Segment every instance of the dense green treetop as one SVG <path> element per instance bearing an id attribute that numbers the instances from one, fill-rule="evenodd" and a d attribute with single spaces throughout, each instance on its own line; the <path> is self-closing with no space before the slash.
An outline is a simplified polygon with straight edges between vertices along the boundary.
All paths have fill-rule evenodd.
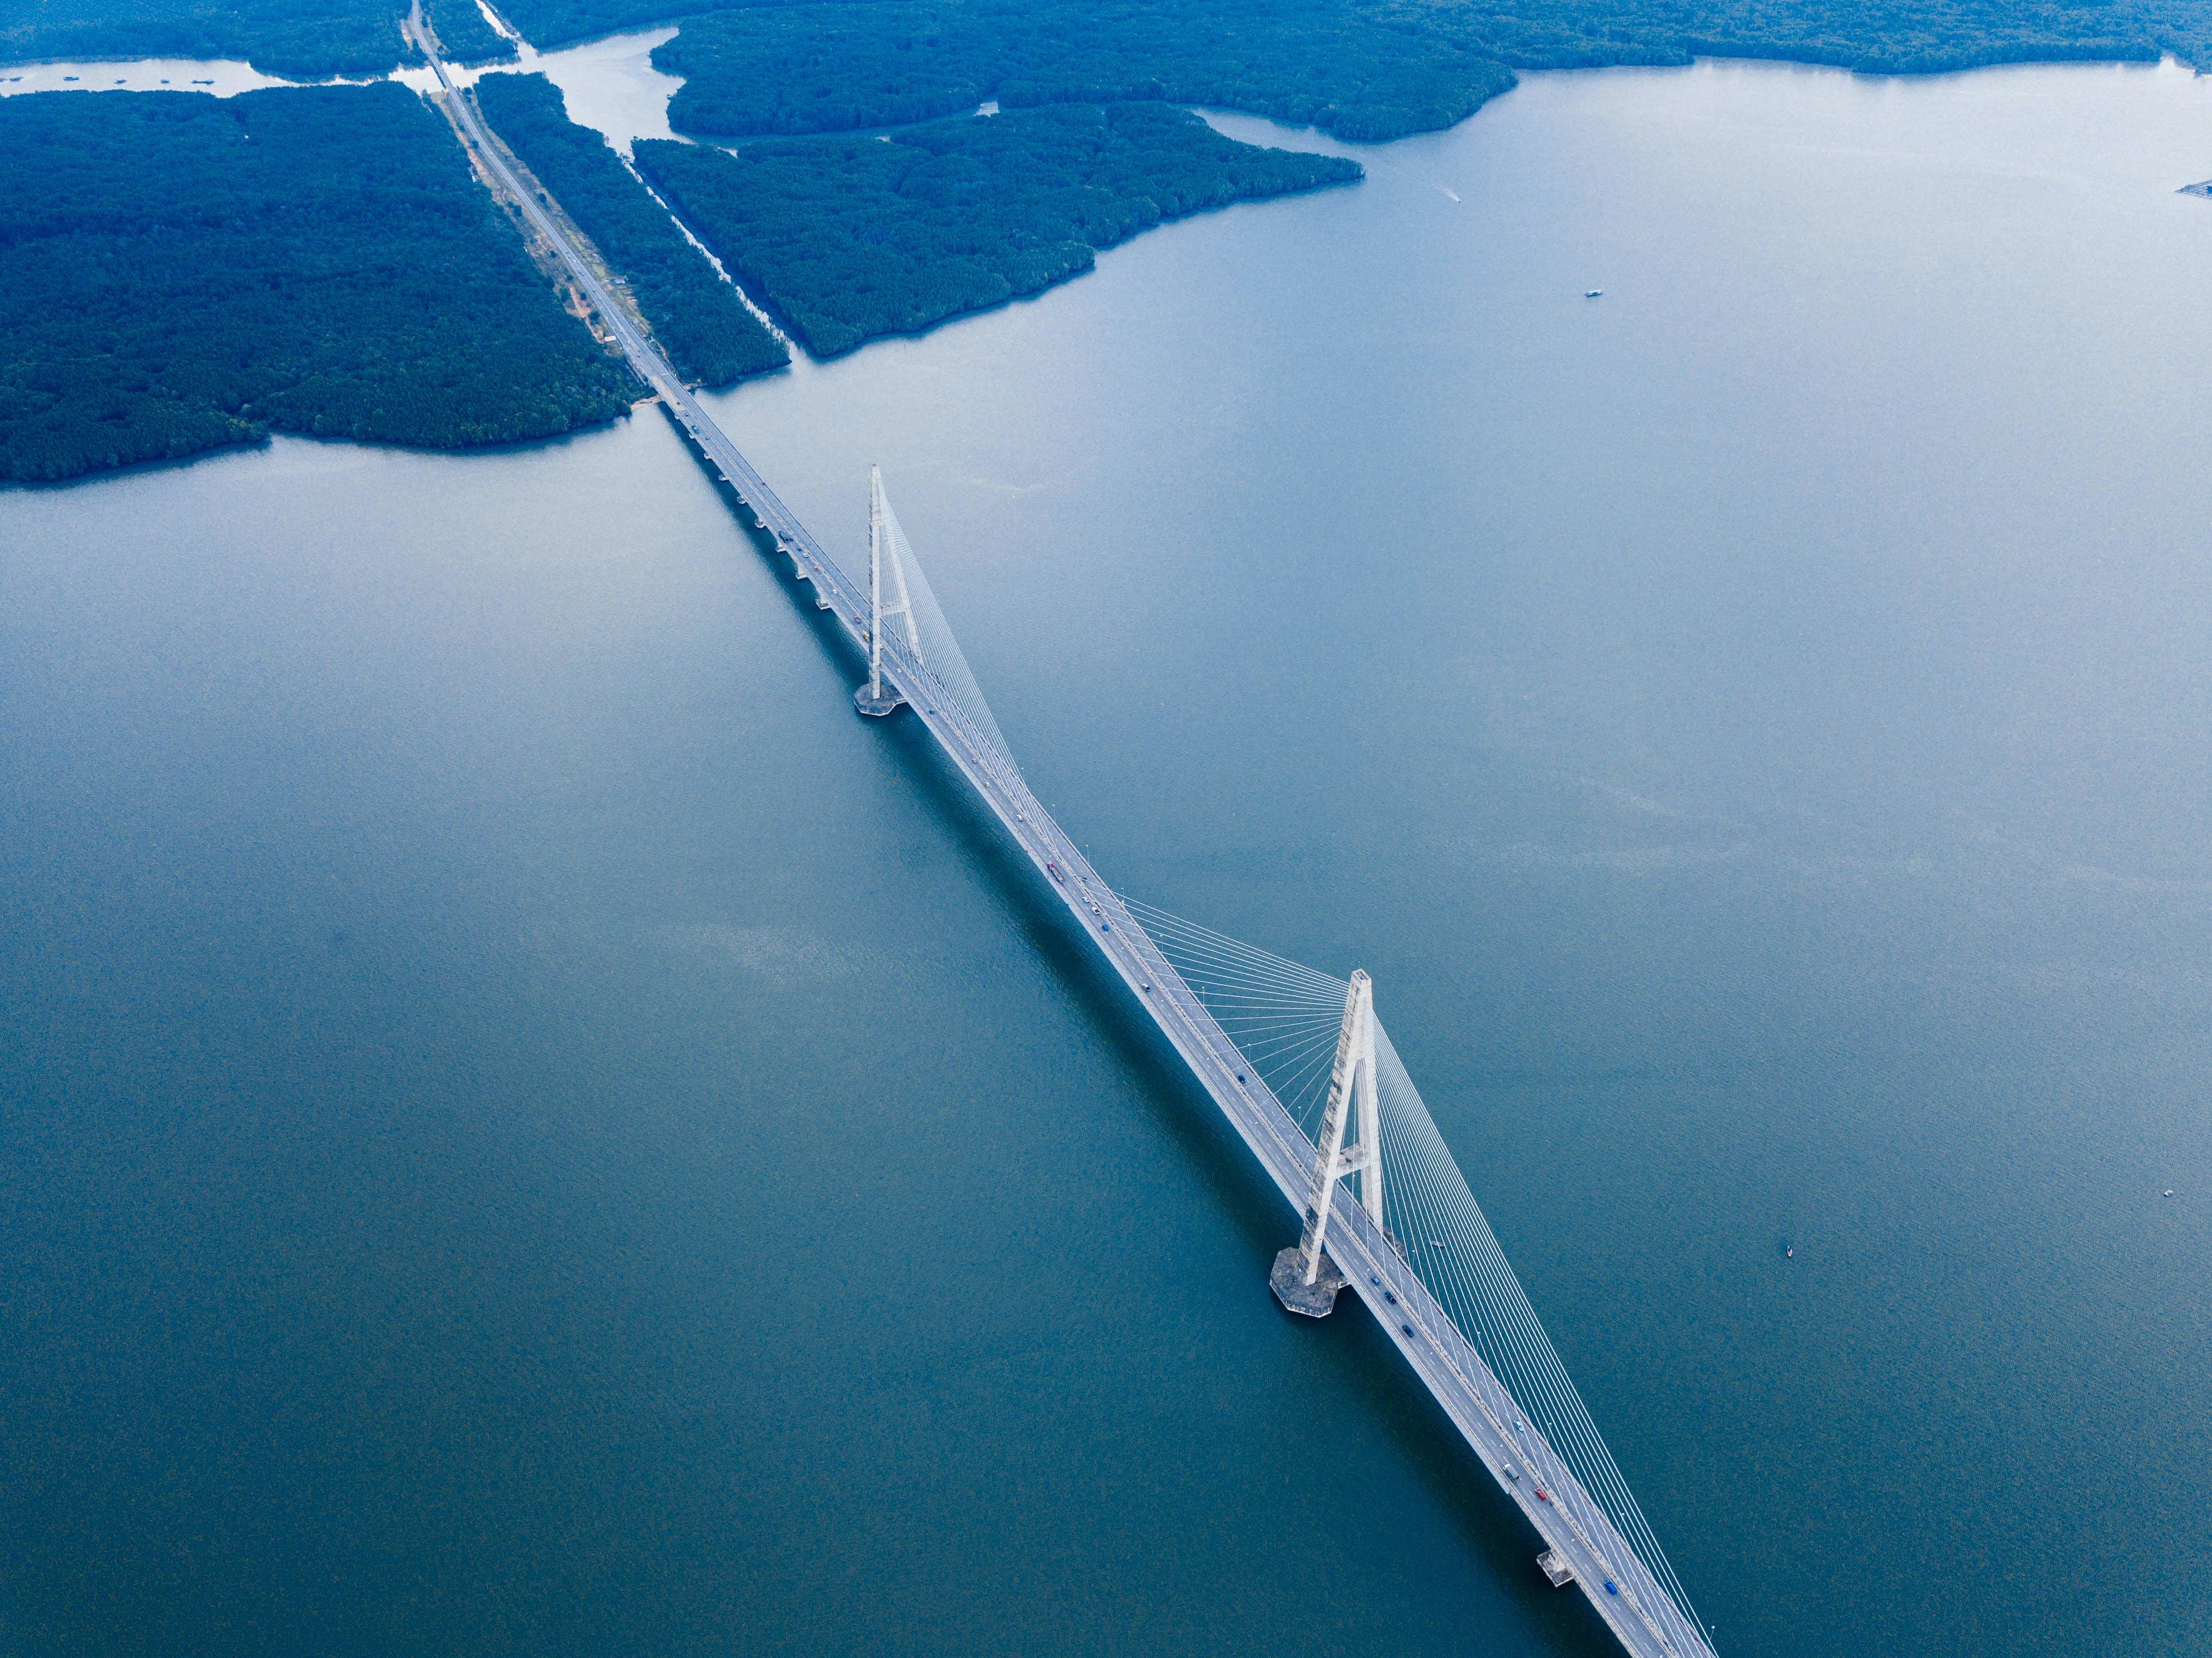
<path id="1" fill-rule="evenodd" d="M 630 282 L 633 294 L 678 372 L 696 383 L 719 385 L 788 362 L 788 354 L 597 131 L 568 120 L 562 93 L 542 75 L 500 74 L 483 77 L 474 89 L 482 114 L 617 272 Z"/>
<path id="2" fill-rule="evenodd" d="M 1684 62 L 1698 56 L 1764 58 L 1826 64 L 1875 73 L 1938 73 L 2012 62 L 2152 61 L 2168 51 L 2193 64 L 2212 42 L 2212 4 L 2204 0 L 1571 0 L 1571 3 L 1498 5 L 1459 3 L 1453 0 L 1389 0 L 1390 14 L 1482 55 L 1523 70 Z"/>
<path id="3" fill-rule="evenodd" d="M 0 100 L 0 148 L 12 170 L 0 212 L 0 478 L 49 479 L 258 439 L 269 428 L 450 448 L 548 435 L 621 415 L 639 387 L 560 302 L 468 167 L 442 118 L 404 87 L 384 85 L 258 91 L 224 100 L 191 93 L 46 94 Z"/>
<path id="4" fill-rule="evenodd" d="M 671 122 L 681 130 L 726 137 L 848 131 L 949 114 L 993 99 L 1007 107 L 1140 97 L 1213 105 L 1320 125 L 1347 138 L 1381 138 L 1449 125 L 1513 83 L 1510 70 L 1685 63 L 1696 55 L 1771 58 L 1887 71 L 1954 70 L 2002 62 L 2153 58 L 2167 50 L 2189 61 L 2212 61 L 2212 0 L 830 0 L 826 3 L 714 5 L 695 0 L 511 0 L 511 9 L 534 39 L 567 39 L 652 17 L 700 11 L 653 54 L 656 65 L 687 78 L 671 106 Z"/>
<path id="5" fill-rule="evenodd" d="M 547 47 L 654 22 L 691 19 L 656 58 L 689 79 L 671 114 L 681 129 L 731 135 L 846 131 L 955 112 L 991 98 L 1006 106 L 1144 97 L 1214 104 L 1321 125 L 1346 137 L 1380 137 L 1451 124 L 1511 83 L 1510 70 L 1685 62 L 1693 55 L 1772 58 L 1905 73 L 2007 62 L 2149 58 L 2170 51 L 2189 62 L 2212 62 L 2212 0 L 507 0 L 504 9 L 534 44 Z M 403 60 L 399 0 L 0 0 L 0 61 L 66 57 L 231 57 L 293 78 L 382 73 Z M 431 20 L 453 61 L 490 63 L 513 55 L 469 0 L 428 0 Z"/>
<path id="6" fill-rule="evenodd" d="M 424 14 L 430 25 L 442 58 L 448 63 L 469 66 L 514 60 L 518 55 L 513 43 L 492 27 L 474 0 L 423 0 Z"/>
<path id="7" fill-rule="evenodd" d="M 404 0 L 0 0 L 0 62 L 87 58 L 179 58 L 243 59 L 265 74 L 301 80 L 380 75 L 420 57 L 404 39 L 400 24 L 410 10 Z M 487 25 L 473 0 L 425 0 L 425 10 L 449 60 L 465 64 L 512 58 L 514 48 Z"/>
<path id="8" fill-rule="evenodd" d="M 1030 294 L 1092 268 L 1095 252 L 1168 219 L 1214 206 L 1359 179 L 1358 164 L 1337 158 L 1261 149 L 1224 138 L 1193 114 L 1164 104 L 1131 102 L 1101 107 L 1075 105 L 921 125 L 882 137 L 763 141 L 733 152 L 670 141 L 639 141 L 636 162 L 736 275 L 817 355 L 842 353 L 875 336 L 919 330 L 950 316 Z"/>
<path id="9" fill-rule="evenodd" d="M 653 52 L 655 66 L 687 78 L 671 104 L 670 120 L 678 130 L 731 136 L 848 131 L 972 111 L 988 99 L 1011 108 L 1054 103 L 1150 100 L 1236 107 L 1290 122 L 1319 124 L 1349 137 L 1384 137 L 1450 125 L 1513 83 L 1510 70 L 1427 30 L 1399 26 L 1340 0 L 1192 0 L 1172 5 L 1125 0 L 1074 5 L 1041 0 L 900 0 L 899 3 L 831 3 L 732 10 L 694 20 Z"/>

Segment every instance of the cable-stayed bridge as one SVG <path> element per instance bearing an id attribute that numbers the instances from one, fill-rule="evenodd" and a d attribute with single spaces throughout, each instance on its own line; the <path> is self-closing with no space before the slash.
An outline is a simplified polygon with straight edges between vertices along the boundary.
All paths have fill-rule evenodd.
<path id="1" fill-rule="evenodd" d="M 535 200 L 420 33 L 419 15 L 410 23 L 483 164 L 555 251 L 638 373 L 841 625 L 869 665 L 855 705 L 874 717 L 909 708 L 1070 911 L 1093 946 L 1179 1054 L 1302 1219 L 1299 1240 L 1279 1255 L 1270 1283 L 1291 1311 L 1322 1316 L 1347 1286 L 1367 1306 L 1492 1475 L 1547 1546 L 1538 1561 L 1555 1584 L 1577 1584 L 1627 1651 L 1642 1658 L 1713 1658 L 1706 1631 L 1581 1400 L 1375 1011 L 1373 987 L 1363 972 L 1340 981 L 1116 894 L 1030 791 L 872 471 L 867 580 L 855 580 L 817 542 L 696 402 L 642 326 L 611 295 L 580 250 Z"/>

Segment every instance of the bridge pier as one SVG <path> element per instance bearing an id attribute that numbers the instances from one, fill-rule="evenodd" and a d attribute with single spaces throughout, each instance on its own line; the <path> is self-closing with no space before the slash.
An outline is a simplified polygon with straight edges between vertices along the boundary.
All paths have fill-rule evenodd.
<path id="1" fill-rule="evenodd" d="M 1308 1279 L 1306 1251 L 1297 1244 L 1283 1248 L 1275 1258 L 1269 1281 L 1272 1291 L 1287 1312 L 1318 1319 L 1332 1313 L 1338 1296 L 1350 1283 L 1331 1259 L 1322 1254 L 1316 1274 Z"/>

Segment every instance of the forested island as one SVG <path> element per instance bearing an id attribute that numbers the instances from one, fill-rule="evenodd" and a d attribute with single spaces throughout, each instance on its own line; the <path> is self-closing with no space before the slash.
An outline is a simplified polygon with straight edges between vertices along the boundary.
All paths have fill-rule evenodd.
<path id="1" fill-rule="evenodd" d="M 297 80 L 380 75 L 421 57 L 404 40 L 400 26 L 410 8 L 403 0 L 7 0 L 0 5 L 0 61 L 156 58 L 243 59 L 265 74 Z M 472 0 L 425 0 L 425 12 L 448 60 L 470 65 L 513 58 L 514 47 L 488 25 Z"/>
<path id="2" fill-rule="evenodd" d="M 1190 112 L 1157 102 L 1072 106 L 922 125 L 884 137 L 766 141 L 732 152 L 664 140 L 635 143 L 636 165 L 733 272 L 818 355 L 837 355 L 877 336 L 908 331 L 1044 288 L 1091 268 L 1096 252 L 1166 220 L 1239 200 L 1268 197 L 1361 178 L 1358 164 L 1343 159 L 1258 148 L 1225 138 Z"/>
<path id="3" fill-rule="evenodd" d="M 695 382 L 714 386 L 789 362 L 787 349 L 758 319 L 597 131 L 568 120 L 562 93 L 542 75 L 500 74 L 483 77 L 474 89 L 482 114 L 621 276 L 626 278 L 653 332 L 680 374 Z"/>
<path id="4" fill-rule="evenodd" d="M 1383 137 L 1450 125 L 1513 84 L 1511 70 L 1427 29 L 1390 25 L 1371 9 L 1334 0 L 1193 0 L 1188 5 L 1065 4 L 1054 0 L 901 0 L 901 3 L 827 3 L 726 12 L 694 20 L 653 52 L 654 66 L 687 78 L 670 104 L 670 123 L 679 131 L 732 136 L 823 132 L 866 128 L 971 112 L 988 99 L 1009 109 L 1058 103 L 1158 100 L 1233 107 L 1293 123 L 1318 123 L 1346 137 Z"/>
<path id="5" fill-rule="evenodd" d="M 268 429 L 451 448 L 550 435 L 620 416 L 638 391 L 634 380 L 563 307 L 469 167 L 444 121 L 409 89 L 389 84 L 257 91 L 224 100 L 191 93 L 46 94 L 0 100 L 0 146 L 12 173 L 0 210 L 0 478 L 34 482 L 260 440 Z"/>
<path id="6" fill-rule="evenodd" d="M 2168 51 L 2191 63 L 2212 62 L 2212 0 L 830 0 L 823 3 L 706 8 L 653 54 L 656 67 L 687 77 L 669 112 L 678 131 L 735 137 L 854 130 L 965 112 L 990 99 L 1010 109 L 1058 102 L 1154 99 L 1226 107 L 1322 127 L 1347 139 L 1382 139 L 1450 125 L 1513 84 L 1513 70 L 1685 63 L 1698 55 L 1784 59 L 1884 72 L 1946 71 L 2005 62 L 2152 59 Z M 671 0 L 512 0 L 513 14 L 540 43 L 668 15 Z"/>

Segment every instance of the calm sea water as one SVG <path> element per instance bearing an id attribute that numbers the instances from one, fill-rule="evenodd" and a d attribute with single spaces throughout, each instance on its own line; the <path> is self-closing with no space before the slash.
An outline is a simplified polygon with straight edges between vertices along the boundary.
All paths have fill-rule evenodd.
<path id="1" fill-rule="evenodd" d="M 1142 238 L 1050 295 L 720 397 L 732 434 L 832 545 L 857 546 L 877 460 L 1018 754 L 1101 868 L 1136 895 L 1334 971 L 1369 968 L 1382 1013 L 1724 1654 L 2212 1652 L 2212 1376 L 2207 780 L 2212 204 L 2172 191 L 2212 172 L 2212 93 L 2174 70 L 2037 69 L 1907 83 L 1741 65 L 1535 78 L 1456 131 L 1368 151 L 1362 186 L 1209 216 Z M 301 442 L 0 501 L 0 1649 L 10 1653 L 1601 1654 L 1607 1643 L 1363 1318 L 1292 1325 L 1263 1284 L 1290 1221 L 908 729 L 855 720 L 844 659 L 656 413 L 602 434 L 496 456 L 443 458 Z"/>

